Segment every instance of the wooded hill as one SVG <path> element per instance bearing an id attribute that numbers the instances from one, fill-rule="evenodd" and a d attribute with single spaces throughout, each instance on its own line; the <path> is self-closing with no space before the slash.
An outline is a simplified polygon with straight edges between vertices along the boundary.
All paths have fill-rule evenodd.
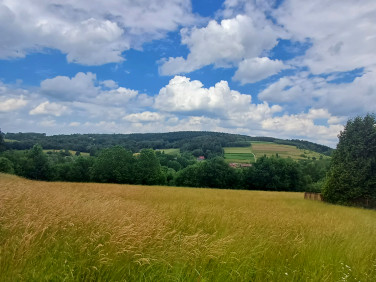
<path id="1" fill-rule="evenodd" d="M 286 140 L 270 137 L 252 137 L 243 135 L 201 131 L 180 131 L 182 132 L 158 133 L 132 134 L 86 134 L 56 135 L 48 136 L 43 133 L 6 133 L 4 137 L 6 141 L 6 145 L 7 149 L 16 149 L 20 150 L 29 149 L 38 143 L 45 149 L 51 149 L 55 150 L 66 149 L 83 152 L 94 153 L 104 148 L 119 145 L 133 152 L 138 152 L 142 149 L 148 148 L 155 149 L 160 149 L 179 148 L 181 152 L 189 152 L 196 156 L 203 155 L 206 157 L 223 154 L 223 147 L 248 147 L 252 141 L 257 141 L 272 142 L 278 144 L 290 145 L 295 146 L 300 149 L 309 150 L 330 156 L 333 150 L 329 147 L 307 141 L 294 139 L 290 140 Z"/>

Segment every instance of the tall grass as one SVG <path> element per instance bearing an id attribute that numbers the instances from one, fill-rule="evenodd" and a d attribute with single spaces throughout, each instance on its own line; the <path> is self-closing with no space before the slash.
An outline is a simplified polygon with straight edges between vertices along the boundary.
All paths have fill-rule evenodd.
<path id="1" fill-rule="evenodd" d="M 54 183 L 31 181 L 0 173 L 0 281 L 25 281 L 64 280 L 71 281 L 102 280 L 191 281 L 372 281 L 376 280 L 376 211 L 330 205 L 320 202 L 304 200 L 302 193 L 282 193 L 204 189 L 98 184 Z"/>

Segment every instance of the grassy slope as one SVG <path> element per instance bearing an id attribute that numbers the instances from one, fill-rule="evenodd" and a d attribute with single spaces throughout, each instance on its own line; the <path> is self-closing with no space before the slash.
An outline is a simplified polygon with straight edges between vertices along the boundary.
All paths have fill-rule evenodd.
<path id="1" fill-rule="evenodd" d="M 254 162 L 255 161 L 254 156 L 252 152 L 252 148 L 250 147 L 225 147 L 224 150 L 224 157 L 227 162 L 246 163 Z"/>
<path id="2" fill-rule="evenodd" d="M 245 162 L 250 163 L 254 162 L 254 157 L 251 153 L 255 154 L 256 158 L 261 157 L 265 155 L 270 156 L 278 154 L 281 157 L 285 158 L 290 157 L 293 159 L 306 159 L 302 156 L 303 154 L 310 158 L 314 157 L 318 159 L 320 158 L 321 154 L 308 150 L 299 149 L 295 146 L 285 145 L 268 142 L 252 142 L 252 147 L 228 147 L 224 148 L 225 154 L 225 159 L 229 162 L 234 162 L 243 163 Z M 322 156 L 326 158 L 328 156 Z"/>
<path id="3" fill-rule="evenodd" d="M 256 281 L 356 281 L 376 281 L 376 211 L 329 205 L 319 202 L 304 200 L 302 193 L 279 193 L 269 192 L 134 186 L 126 185 L 35 182 L 0 173 L 0 280 L 31 280 L 35 281 L 48 280 L 98 280 L 229 281 L 251 280 Z"/>

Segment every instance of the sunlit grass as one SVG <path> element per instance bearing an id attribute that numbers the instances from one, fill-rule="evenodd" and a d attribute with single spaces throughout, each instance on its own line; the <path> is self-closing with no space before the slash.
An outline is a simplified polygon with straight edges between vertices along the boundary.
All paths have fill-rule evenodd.
<path id="1" fill-rule="evenodd" d="M 272 156 L 278 154 L 278 156 L 286 158 L 289 157 L 293 159 L 302 159 L 314 157 L 319 160 L 320 156 L 327 158 L 328 157 L 315 152 L 308 150 L 299 149 L 295 146 L 264 142 L 252 142 L 252 151 L 256 156 L 257 158 L 265 155 L 268 156 Z"/>
<path id="2" fill-rule="evenodd" d="M 252 148 L 250 147 L 225 147 L 224 150 L 224 157 L 227 162 L 244 163 L 251 163 L 255 162 L 254 154 L 252 152 Z"/>
<path id="3" fill-rule="evenodd" d="M 44 280 L 63 281 L 106 280 L 191 281 L 376 281 L 376 211 L 329 205 L 321 202 L 304 200 L 302 193 L 284 193 L 245 191 L 103 184 L 50 183 L 25 180 L 15 176 L 0 174 L 0 281 L 40 281 Z"/>
<path id="4" fill-rule="evenodd" d="M 178 148 L 171 148 L 169 149 L 158 149 L 155 151 L 160 151 L 165 153 L 166 154 L 170 154 L 179 155 L 180 153 L 180 149 Z"/>

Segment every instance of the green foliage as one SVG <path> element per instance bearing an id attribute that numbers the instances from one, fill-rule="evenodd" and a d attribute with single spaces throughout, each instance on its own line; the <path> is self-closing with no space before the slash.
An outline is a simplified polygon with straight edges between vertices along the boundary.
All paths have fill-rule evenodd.
<path id="1" fill-rule="evenodd" d="M 134 183 L 134 165 L 133 165 L 135 161 L 131 152 L 126 150 L 122 147 L 118 146 L 114 146 L 114 147 L 102 150 L 99 155 L 96 159 L 92 168 L 92 178 L 94 181 L 112 183 Z"/>
<path id="2" fill-rule="evenodd" d="M 0 157 L 0 172 L 9 173 L 14 173 L 14 169 L 13 164 L 9 159 L 4 157 Z"/>
<path id="3" fill-rule="evenodd" d="M 23 163 L 23 170 L 24 176 L 31 179 L 42 180 L 49 180 L 51 175 L 50 174 L 51 171 L 47 156 L 43 151 L 43 149 L 41 145 L 38 144 L 33 146 L 33 148 L 28 151 L 26 155 L 26 158 Z"/>
<path id="4" fill-rule="evenodd" d="M 1 131 L 0 129 L 0 152 L 4 151 L 5 149 L 5 144 L 4 135 Z"/>
<path id="5" fill-rule="evenodd" d="M 348 121 L 344 129 L 339 135 L 339 142 L 336 150 L 333 155 L 331 166 L 326 183 L 323 189 L 323 195 L 325 200 L 334 203 L 350 204 L 354 201 L 361 198 L 376 199 L 376 123 L 375 116 L 369 114 L 364 117 L 357 117 Z"/>
<path id="6" fill-rule="evenodd" d="M 142 149 L 137 159 L 136 169 L 135 173 L 136 179 L 136 184 L 150 185 L 165 184 L 166 179 L 163 173 L 162 174 L 161 166 L 158 159 L 153 149 Z"/>
<path id="7" fill-rule="evenodd" d="M 269 158 L 264 156 L 258 159 L 256 163 L 250 168 L 245 171 L 245 177 L 244 175 L 245 184 L 244 184 L 247 189 L 254 189 L 278 191 L 304 191 L 306 188 L 306 180 L 304 177 L 300 164 L 289 158 L 278 158 L 273 156 Z"/>
<path id="8" fill-rule="evenodd" d="M 194 165 L 190 166 L 183 170 L 178 173 L 176 180 L 176 185 L 181 186 L 199 187 L 222 188 L 239 188 L 239 178 L 237 173 L 235 169 L 231 168 L 221 157 L 217 157 L 207 161 L 198 163 Z"/>

